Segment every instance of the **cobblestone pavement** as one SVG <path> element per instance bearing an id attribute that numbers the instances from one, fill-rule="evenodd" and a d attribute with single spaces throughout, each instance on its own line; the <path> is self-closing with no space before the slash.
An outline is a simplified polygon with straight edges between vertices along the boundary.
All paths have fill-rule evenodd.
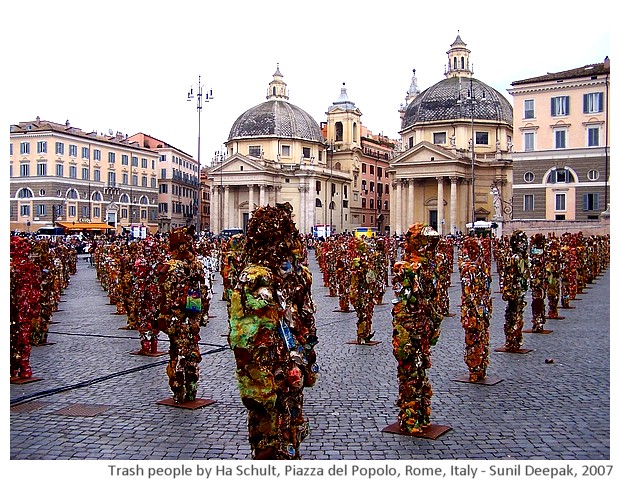
<path id="1" fill-rule="evenodd" d="M 383 432 L 384 428 L 396 421 L 397 370 L 391 347 L 391 288 L 385 296 L 386 303 L 375 307 L 374 323 L 376 347 L 346 344 L 355 338 L 356 313 L 337 313 L 338 299 L 327 296 L 314 255 L 310 250 L 314 300 L 317 305 L 316 323 L 320 342 L 316 348 L 321 370 L 317 385 L 305 390 L 304 412 L 311 423 L 311 435 L 302 443 L 301 454 L 305 460 L 457 459 L 511 459 L 602 460 L 610 458 L 610 276 L 607 269 L 573 302 L 574 310 L 560 310 L 563 320 L 548 320 L 545 326 L 552 334 L 525 334 L 524 347 L 534 350 L 527 354 L 511 354 L 492 351 L 504 344 L 503 321 L 505 302 L 494 292 L 489 375 L 503 380 L 495 385 L 476 385 L 453 380 L 468 373 L 463 357 L 464 336 L 459 313 L 460 285 L 456 268 L 450 290 L 451 311 L 458 315 L 444 318 L 440 340 L 433 350 L 429 376 L 433 387 L 432 422 L 453 428 L 434 440 Z M 234 358 L 226 342 L 227 319 L 218 273 L 210 313 L 213 317 L 201 333 L 202 362 L 198 396 L 216 402 L 194 411 L 157 404 L 170 396 L 165 369 L 168 356 L 151 357 L 130 354 L 140 348 L 137 331 L 123 330 L 127 317 L 116 314 L 85 257 L 80 257 L 77 274 L 73 276 L 50 326 L 49 342 L 54 344 L 32 348 L 32 369 L 40 381 L 10 386 L 10 459 L 114 459 L 121 460 L 250 459 L 245 410 L 239 399 L 234 372 Z M 525 328 L 531 328 L 530 302 L 528 297 Z M 161 334 L 160 350 L 167 350 L 167 338 Z M 498 291 L 497 278 L 494 274 L 493 291 Z"/>

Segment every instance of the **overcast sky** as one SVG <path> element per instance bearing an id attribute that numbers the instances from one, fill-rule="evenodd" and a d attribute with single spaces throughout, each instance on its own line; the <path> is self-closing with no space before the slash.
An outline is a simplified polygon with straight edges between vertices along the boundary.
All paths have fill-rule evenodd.
<path id="1" fill-rule="evenodd" d="M 2 42 L 8 58 L 3 62 L 4 94 L 9 96 L 2 109 L 8 125 L 37 118 L 62 123 L 66 121 L 86 131 L 134 133 L 145 132 L 197 157 L 198 117 L 196 100 L 187 102 L 187 93 L 201 75 L 204 91 L 212 90 L 214 99 L 203 105 L 201 117 L 201 165 L 207 165 L 228 136 L 233 121 L 246 110 L 266 100 L 267 88 L 278 63 L 289 90 L 289 101 L 308 112 L 320 124 L 328 107 L 337 99 L 344 81 L 350 98 L 362 112 L 362 123 L 373 132 L 397 138 L 400 125 L 398 109 L 403 101 L 415 67 L 421 91 L 442 80 L 449 47 L 459 33 L 469 49 L 475 77 L 500 91 L 512 104 L 512 98 L 506 91 L 513 81 L 599 62 L 611 55 L 609 17 L 600 1 L 590 13 L 581 2 L 512 1 L 428 2 L 384 0 L 380 2 L 324 0 L 303 1 L 228 0 L 215 6 L 209 1 L 45 1 L 3 2 L 6 40 Z"/>

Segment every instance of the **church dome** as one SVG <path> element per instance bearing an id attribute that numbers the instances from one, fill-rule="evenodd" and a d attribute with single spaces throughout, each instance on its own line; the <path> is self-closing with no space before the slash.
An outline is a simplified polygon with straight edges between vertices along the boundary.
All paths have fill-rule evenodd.
<path id="1" fill-rule="evenodd" d="M 256 137 L 277 137 L 290 138 L 320 142 L 324 142 L 319 125 L 307 112 L 284 99 L 278 98 L 273 98 L 247 110 L 236 119 L 231 128 L 228 141 Z"/>
<path id="2" fill-rule="evenodd" d="M 278 64 L 272 80 L 269 84 L 267 94 L 267 101 L 251 108 L 238 117 L 233 124 L 227 141 L 246 139 L 254 137 L 268 137 L 297 139 L 323 143 L 324 139 L 318 124 L 309 114 L 300 108 L 288 102 L 287 84 L 283 80 Z"/>
<path id="3" fill-rule="evenodd" d="M 445 79 L 430 87 L 416 96 L 406 108 L 402 121 L 402 130 L 415 124 L 442 121 L 472 119 L 472 104 L 473 102 L 473 120 L 487 120 L 512 125 L 513 119 L 513 108 L 506 98 L 497 91 L 483 82 L 474 78 L 465 78 L 457 76 Z M 474 102 L 470 101 L 472 89 L 473 91 Z"/>

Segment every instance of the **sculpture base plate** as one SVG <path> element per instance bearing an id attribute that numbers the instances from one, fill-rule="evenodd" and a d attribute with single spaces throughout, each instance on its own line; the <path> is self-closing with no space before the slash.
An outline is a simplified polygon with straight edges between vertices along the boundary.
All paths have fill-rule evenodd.
<path id="1" fill-rule="evenodd" d="M 155 402 L 158 404 L 175 407 L 193 410 L 215 403 L 215 400 L 207 399 L 197 399 L 181 403 L 176 403 L 172 397 L 166 399 Z"/>
<path id="2" fill-rule="evenodd" d="M 10 383 L 13 384 L 24 384 L 39 381 L 44 379 L 37 377 L 35 377 L 23 378 L 19 377 L 11 377 L 10 379 Z"/>
<path id="3" fill-rule="evenodd" d="M 526 329 L 522 331 L 523 333 L 542 334 L 549 334 L 553 332 L 553 330 L 547 330 L 543 329 L 542 331 L 535 331 L 531 329 Z"/>
<path id="4" fill-rule="evenodd" d="M 485 376 L 482 380 L 474 381 L 470 381 L 469 375 L 459 377 L 455 378 L 454 377 L 453 381 L 464 383 L 468 383 L 484 385 L 495 385 L 503 381 L 501 378 L 492 376 Z"/>
<path id="5" fill-rule="evenodd" d="M 399 426 L 398 422 L 386 426 L 382 431 L 384 432 L 398 434 L 415 437 L 426 438 L 434 440 L 443 434 L 452 429 L 452 427 L 446 426 L 441 425 L 431 424 L 426 427 L 420 432 L 416 432 L 410 433 L 411 432 L 402 431 Z"/>
<path id="6" fill-rule="evenodd" d="M 164 351 L 150 352 L 134 351 L 129 353 L 132 355 L 141 356 L 153 357 L 157 357 L 162 356 L 167 354 L 169 352 Z"/>
<path id="7" fill-rule="evenodd" d="M 349 344 L 365 346 L 374 346 L 382 342 L 379 341 L 372 341 L 372 340 L 365 343 L 360 343 L 356 340 L 352 340 L 345 343 Z"/>
<path id="8" fill-rule="evenodd" d="M 522 354 L 526 354 L 533 351 L 532 349 L 522 348 L 517 349 L 519 350 L 508 350 L 504 347 L 502 347 L 494 349 L 494 351 L 499 352 L 513 353 Z"/>
<path id="9" fill-rule="evenodd" d="M 335 309 L 337 310 L 333 310 L 333 312 L 342 313 L 355 313 L 355 310 L 345 310 Z"/>

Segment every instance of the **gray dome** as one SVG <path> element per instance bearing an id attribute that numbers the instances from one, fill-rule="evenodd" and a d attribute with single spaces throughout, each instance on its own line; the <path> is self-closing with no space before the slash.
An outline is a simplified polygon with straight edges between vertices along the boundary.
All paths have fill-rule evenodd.
<path id="1" fill-rule="evenodd" d="M 319 125 L 309 114 L 300 108 L 283 100 L 271 99 L 248 110 L 238 117 L 231 127 L 228 141 L 254 137 L 295 138 L 323 143 L 324 141 Z"/>
<path id="2" fill-rule="evenodd" d="M 472 119 L 472 114 L 469 90 L 472 86 L 475 99 L 473 117 L 477 120 L 489 120 L 512 125 L 513 119 L 513 109 L 507 99 L 496 90 L 482 82 L 473 78 L 454 77 L 445 79 L 430 87 L 415 97 L 406 109 L 402 122 L 402 130 L 418 123 L 464 119 Z"/>

